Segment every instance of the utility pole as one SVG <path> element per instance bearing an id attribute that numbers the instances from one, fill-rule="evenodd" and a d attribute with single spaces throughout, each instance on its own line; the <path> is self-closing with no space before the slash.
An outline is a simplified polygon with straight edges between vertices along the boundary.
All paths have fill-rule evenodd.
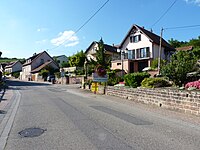
<path id="1" fill-rule="evenodd" d="M 161 64 L 161 60 L 162 48 L 162 41 L 163 31 L 164 29 L 163 28 L 161 29 L 160 40 L 159 51 L 158 64 L 158 75 L 160 75 Z"/>

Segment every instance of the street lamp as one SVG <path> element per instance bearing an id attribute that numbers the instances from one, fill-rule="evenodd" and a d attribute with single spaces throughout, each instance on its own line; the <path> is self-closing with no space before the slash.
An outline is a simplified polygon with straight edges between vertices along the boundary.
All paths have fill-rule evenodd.
<path id="1" fill-rule="evenodd" d="M 117 49 L 117 52 L 119 52 L 121 56 L 121 60 L 122 68 L 121 76 L 125 75 L 124 74 L 124 66 L 123 61 L 125 57 L 125 55 L 127 52 L 127 50 L 119 49 Z"/>

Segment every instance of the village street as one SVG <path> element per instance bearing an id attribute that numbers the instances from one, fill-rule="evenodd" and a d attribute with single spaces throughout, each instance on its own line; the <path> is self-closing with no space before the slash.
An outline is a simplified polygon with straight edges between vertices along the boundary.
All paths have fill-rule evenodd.
<path id="1" fill-rule="evenodd" d="M 2 149 L 11 150 L 71 150 L 103 150 L 107 149 L 120 150 L 186 150 L 199 150 L 200 144 L 200 118 L 198 117 L 181 114 L 160 108 L 139 104 L 115 97 L 100 95 L 96 95 L 87 91 L 80 89 L 78 85 L 56 85 L 32 82 L 25 82 L 14 80 L 13 81 L 9 81 L 10 87 L 7 92 L 13 92 L 13 97 L 10 101 L 9 107 L 1 120 L 0 130 L 1 132 L 0 145 Z"/>

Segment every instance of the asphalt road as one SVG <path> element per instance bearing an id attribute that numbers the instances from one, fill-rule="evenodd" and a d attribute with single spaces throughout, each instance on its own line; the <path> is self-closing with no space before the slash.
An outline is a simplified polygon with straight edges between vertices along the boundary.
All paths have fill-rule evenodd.
<path id="1" fill-rule="evenodd" d="M 200 127 L 198 123 L 199 117 L 194 117 L 183 120 L 178 117 L 174 117 L 173 113 L 161 113 L 165 110 L 160 109 L 158 110 L 149 108 L 145 105 L 141 105 L 129 102 L 127 103 L 120 102 L 120 99 L 115 97 L 95 95 L 85 91 L 81 91 L 77 86 L 66 86 L 27 82 L 11 81 L 10 83 L 13 87 L 15 94 L 19 91 L 20 101 L 12 127 L 8 137 L 5 149 L 8 150 L 97 150 L 95 149 L 104 150 L 200 150 Z M 29 136 L 36 134 L 35 129 L 43 129 L 43 134 L 35 137 L 24 137 L 19 134 L 22 130 L 32 128 L 31 132 L 27 131 L 25 135 L 31 134 Z"/>

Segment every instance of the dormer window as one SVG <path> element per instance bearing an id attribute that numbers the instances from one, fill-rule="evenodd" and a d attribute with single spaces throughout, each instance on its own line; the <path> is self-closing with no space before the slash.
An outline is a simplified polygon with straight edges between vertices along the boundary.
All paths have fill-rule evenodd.
<path id="1" fill-rule="evenodd" d="M 141 35 L 137 35 L 133 36 L 130 36 L 130 43 L 135 43 L 141 41 Z"/>

